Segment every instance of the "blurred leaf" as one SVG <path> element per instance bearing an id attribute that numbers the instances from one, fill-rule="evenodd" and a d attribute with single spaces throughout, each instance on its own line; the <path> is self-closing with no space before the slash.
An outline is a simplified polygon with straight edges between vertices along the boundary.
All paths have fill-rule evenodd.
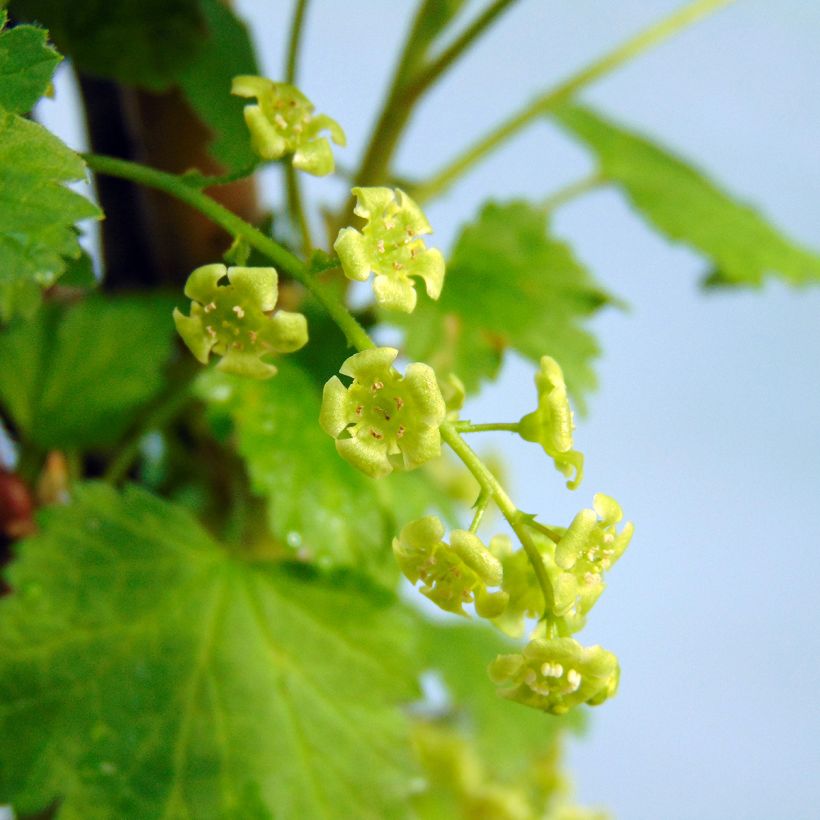
<path id="1" fill-rule="evenodd" d="M 78 486 L 73 504 L 48 509 L 40 534 L 22 543 L 7 578 L 15 593 L 0 600 L 0 734 L 15 741 L 0 743 L 0 804 L 12 802 L 20 813 L 36 811 L 59 799 L 58 817 L 182 817 L 375 818 L 404 816 L 400 805 L 414 773 L 406 752 L 405 723 L 396 705 L 417 695 L 409 637 L 411 624 L 389 596 L 353 579 L 319 579 L 310 573 L 242 559 L 217 546 L 188 514 L 134 487 L 121 496 L 105 485 Z"/>
<path id="2" fill-rule="evenodd" d="M 78 257 L 69 261 L 64 272 L 61 277 L 60 281 L 60 285 L 81 289 L 92 289 L 98 286 L 99 282 L 95 274 L 93 261 L 89 253 L 84 248 Z"/>
<path id="3" fill-rule="evenodd" d="M 13 362 L 14 366 L 0 368 L 0 400 L 25 437 L 46 448 L 66 448 L 110 444 L 122 434 L 139 410 L 163 385 L 162 369 L 169 356 L 174 335 L 170 300 L 163 298 L 106 299 L 100 296 L 93 296 L 65 311 L 54 305 L 47 305 L 31 322 L 16 321 L 0 333 L 0 361 Z"/>
<path id="4" fill-rule="evenodd" d="M 260 73 L 247 27 L 221 0 L 203 0 L 202 11 L 209 31 L 204 46 L 178 76 L 178 81 L 189 103 L 215 136 L 210 150 L 215 159 L 231 170 L 243 169 L 254 164 L 256 158 L 250 146 L 250 139 L 243 115 L 245 101 L 230 94 L 232 78 L 237 75 L 256 75 Z"/>
<path id="5" fill-rule="evenodd" d="M 16 28 L 0 33 L 0 109 L 4 108 L 11 113 L 25 114 L 30 111 L 38 100 L 45 94 L 55 69 L 61 60 L 61 56 L 46 44 L 48 34 L 45 30 L 29 26 L 17 26 Z M 0 9 L 0 30 L 6 24 L 6 12 Z"/>
<path id="6" fill-rule="evenodd" d="M 68 260 L 77 259 L 81 253 L 74 224 L 81 220 L 101 217 L 100 210 L 83 196 L 65 187 L 65 183 L 85 179 L 85 166 L 81 158 L 40 125 L 13 114 L 0 111 L 0 322 L 19 314 L 30 316 L 41 302 L 41 288 L 51 286 L 64 271 Z M 18 62 L 12 61 L 15 68 L 7 86 L 0 85 L 0 97 L 25 109 L 37 89 L 41 91 L 56 63 L 54 53 L 43 47 L 43 34 L 37 30 L 36 35 L 27 35 L 21 41 L 37 47 Z M 19 28 L 0 35 L 0 43 L 15 35 Z M 21 38 L 12 38 L 12 44 L 20 46 Z M 20 68 L 27 59 L 28 69 Z M 23 26 L 23 32 L 36 30 Z"/>
<path id="7" fill-rule="evenodd" d="M 209 370 L 200 377 L 197 390 L 208 403 L 210 415 L 218 428 L 227 415 L 235 428 L 237 450 L 245 460 L 253 489 L 267 500 L 270 531 L 301 557 L 317 561 L 320 566 L 350 566 L 392 586 L 399 575 L 390 546 L 393 537 L 409 519 L 423 515 L 440 500 L 436 488 L 421 474 L 398 474 L 376 483 L 352 467 L 337 454 L 333 440 L 318 425 L 322 389 L 303 370 L 281 359 L 277 376 L 266 381 L 252 381 Z"/>
<path id="8" fill-rule="evenodd" d="M 656 144 L 602 117 L 589 109 L 577 106 L 567 106 L 555 114 L 557 122 L 596 153 L 605 179 L 620 186 L 631 202 L 652 225 L 670 238 L 687 244 L 707 256 L 719 274 L 707 280 L 710 286 L 739 284 L 759 287 L 766 276 L 775 276 L 792 285 L 820 282 L 820 255 L 795 244 L 752 208 L 732 198 L 697 170 Z"/>
<path id="9" fill-rule="evenodd" d="M 191 63 L 204 44 L 207 33 L 200 0 L 70 0 L 12 0 L 11 9 L 17 19 L 39 22 L 47 27 L 56 45 L 85 73 L 159 91 L 171 86 L 181 70 Z"/>
<path id="10" fill-rule="evenodd" d="M 537 207 L 521 201 L 504 204 L 486 203 L 477 219 L 463 229 L 448 263 L 444 289 L 437 303 L 420 294 L 417 310 L 407 318 L 384 317 L 386 321 L 395 321 L 406 328 L 408 356 L 433 363 L 439 373 L 454 370 L 471 393 L 478 389 L 482 381 L 496 377 L 505 350 L 511 348 L 537 362 L 544 354 L 553 356 L 561 364 L 569 387 L 577 401 L 596 384 L 592 361 L 599 351 L 595 338 L 583 327 L 583 321 L 612 299 L 598 287 L 567 245 L 548 235 L 545 215 Z"/>

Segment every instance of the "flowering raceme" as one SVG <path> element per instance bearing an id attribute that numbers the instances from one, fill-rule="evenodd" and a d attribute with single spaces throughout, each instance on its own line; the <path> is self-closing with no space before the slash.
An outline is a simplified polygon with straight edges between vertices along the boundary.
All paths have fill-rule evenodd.
<path id="1" fill-rule="evenodd" d="M 500 614 L 506 604 L 507 594 L 501 591 L 489 592 L 487 586 L 500 586 L 502 579 L 502 565 L 487 549 L 475 534 L 462 530 L 452 530 L 450 544 L 443 541 L 445 530 L 443 523 L 434 515 L 408 523 L 393 542 L 393 551 L 401 570 L 412 583 L 422 581 L 421 593 L 446 611 L 464 615 L 463 604 L 475 603 L 477 613 L 483 617 L 493 617 Z"/>
<path id="2" fill-rule="evenodd" d="M 308 340 L 307 325 L 304 315 L 280 310 L 272 314 L 278 298 L 278 277 L 275 269 L 266 267 L 230 267 L 220 264 L 211 264 L 193 270 L 186 283 L 184 294 L 193 301 L 189 317 L 175 308 L 173 315 L 178 332 L 195 357 L 203 364 L 207 364 L 211 351 L 222 356 L 217 368 L 222 371 L 261 379 L 273 376 L 277 367 L 261 359 L 268 354 L 293 352 L 304 346 Z M 228 281 L 225 286 L 218 283 L 226 276 Z"/>
<path id="3" fill-rule="evenodd" d="M 534 708 L 558 715 L 565 713 L 575 706 L 585 703 L 592 706 L 600 704 L 617 692 L 620 672 L 617 657 L 599 646 L 584 647 L 572 638 L 558 638 L 550 640 L 538 639 L 532 640 L 521 653 L 499 655 L 490 665 L 488 670 L 491 680 L 503 687 L 499 692 L 504 697 Z"/>
<path id="4" fill-rule="evenodd" d="M 444 259 L 438 250 L 426 248 L 420 236 L 431 232 L 431 227 L 418 205 L 403 191 L 382 187 L 356 187 L 351 190 L 357 198 L 355 213 L 368 221 L 361 232 L 351 227 L 341 229 L 334 245 L 345 275 L 352 280 L 365 281 L 374 273 L 373 290 L 377 303 L 385 308 L 411 313 L 416 306 L 417 296 L 411 277 L 419 277 L 424 281 L 427 293 L 432 299 L 438 299 L 443 285 L 445 269 Z"/>
<path id="5" fill-rule="evenodd" d="M 275 160 L 291 154 L 293 167 L 314 175 L 323 176 L 332 173 L 335 167 L 332 151 L 327 138 L 318 136 L 321 131 L 328 131 L 334 143 L 343 147 L 346 143 L 345 133 L 336 121 L 325 115 L 313 116 L 314 106 L 295 86 L 284 83 L 277 83 L 259 76 L 243 75 L 233 78 L 231 93 L 237 96 L 257 99 L 257 103 L 246 105 L 244 109 L 244 117 L 251 134 L 252 149 L 263 159 Z"/>
<path id="6" fill-rule="evenodd" d="M 583 454 L 572 449 L 574 422 L 562 371 L 559 364 L 550 356 L 543 356 L 540 361 L 540 367 L 535 377 L 538 396 L 538 406 L 535 411 L 524 416 L 519 423 L 519 433 L 524 440 L 539 443 L 553 460 L 557 469 L 568 478 L 574 473 L 574 477 L 566 483 L 570 489 L 576 489 L 580 484 L 583 474 Z"/>
<path id="7" fill-rule="evenodd" d="M 441 454 L 441 441 L 439 428 L 446 414 L 445 405 L 432 368 L 422 363 L 410 364 L 404 377 L 392 366 L 398 354 L 395 348 L 374 348 L 352 355 L 341 365 L 340 372 L 354 380 L 347 388 L 336 375 L 325 384 L 319 422 L 324 430 L 336 440 L 336 448 L 340 455 L 363 472 L 375 478 L 384 477 L 395 468 L 412 469 Z"/>

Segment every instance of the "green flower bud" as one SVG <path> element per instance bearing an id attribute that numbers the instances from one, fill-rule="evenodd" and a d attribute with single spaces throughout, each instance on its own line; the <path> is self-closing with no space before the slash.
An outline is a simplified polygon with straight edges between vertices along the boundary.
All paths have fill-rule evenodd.
<path id="1" fill-rule="evenodd" d="M 576 489 L 582 480 L 584 455 L 572 449 L 574 421 L 561 368 L 555 360 L 548 356 L 542 356 L 535 380 L 538 396 L 538 408 L 533 412 L 524 416 L 520 421 L 519 433 L 525 440 L 541 444 L 545 451 L 553 460 L 557 469 L 568 478 L 574 473 L 574 477 L 566 483 L 570 489 Z"/>
<path id="2" fill-rule="evenodd" d="M 413 583 L 422 582 L 421 592 L 445 611 L 466 615 L 463 607 L 465 603 L 475 603 L 477 613 L 483 617 L 496 617 L 504 608 L 508 597 L 501 591 L 490 592 L 487 587 L 500 585 L 502 580 L 502 568 L 500 563 L 487 549 L 475 534 L 461 530 L 453 530 L 449 544 L 443 541 L 445 526 L 433 515 L 408 523 L 393 542 L 394 555 L 404 575 Z"/>
<path id="3" fill-rule="evenodd" d="M 335 167 L 332 151 L 327 138 L 317 136 L 321 131 L 328 131 L 334 143 L 343 147 L 346 143 L 345 133 L 336 121 L 324 115 L 313 116 L 314 106 L 296 87 L 285 83 L 277 83 L 262 77 L 245 75 L 233 78 L 231 93 L 244 98 L 256 98 L 258 103 L 245 106 L 244 117 L 251 134 L 252 149 L 264 160 L 276 160 L 291 154 L 293 167 L 314 175 L 323 176 L 332 173 Z"/>
<path id="4" fill-rule="evenodd" d="M 307 325 L 304 315 L 280 310 L 273 313 L 278 296 L 277 271 L 271 268 L 231 267 L 212 263 L 194 270 L 186 282 L 184 294 L 193 301 L 189 317 L 175 308 L 173 315 L 178 332 L 195 357 L 203 364 L 207 364 L 211 351 L 223 357 L 216 367 L 222 371 L 260 379 L 269 378 L 277 372 L 275 366 L 261 359 L 268 354 L 293 352 L 304 346 L 308 340 Z M 226 285 L 219 284 L 226 276 L 228 281 Z"/>
<path id="5" fill-rule="evenodd" d="M 445 266 L 441 253 L 435 249 L 426 249 L 420 235 L 431 233 L 431 227 L 418 205 L 401 190 L 383 187 L 357 188 L 351 190 L 357 198 L 355 213 L 368 221 L 361 232 L 349 227 L 341 230 L 334 245 L 346 276 L 351 280 L 365 281 L 374 272 L 373 289 L 377 303 L 386 308 L 410 313 L 415 308 L 417 297 L 411 276 L 418 276 L 424 281 L 427 293 L 432 299 L 438 299 L 443 285 Z"/>
<path id="6" fill-rule="evenodd" d="M 441 454 L 441 444 L 439 428 L 445 416 L 445 405 L 434 372 L 429 366 L 419 363 L 411 364 L 403 377 L 392 366 L 399 352 L 392 348 L 375 348 L 358 353 L 347 359 L 340 368 L 340 373 L 353 378 L 348 388 L 335 375 L 325 384 L 319 421 L 324 430 L 336 440 L 336 448 L 340 455 L 363 472 L 375 478 L 383 477 L 395 469 L 413 469 Z"/>
<path id="7" fill-rule="evenodd" d="M 598 705 L 616 693 L 619 680 L 619 666 L 616 656 L 599 646 L 584 647 L 572 638 L 559 638 L 551 640 L 537 639 L 531 641 L 520 654 L 499 655 L 490 665 L 488 670 L 491 680 L 503 687 L 499 693 L 506 698 L 557 715 L 563 714 L 579 704 Z"/>

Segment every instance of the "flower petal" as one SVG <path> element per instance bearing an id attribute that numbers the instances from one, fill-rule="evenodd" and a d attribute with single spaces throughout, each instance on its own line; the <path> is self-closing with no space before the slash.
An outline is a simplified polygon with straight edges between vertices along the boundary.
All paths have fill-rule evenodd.
<path id="1" fill-rule="evenodd" d="M 410 313 L 414 310 L 417 302 L 417 295 L 414 287 L 408 276 L 375 275 L 373 283 L 373 289 L 376 301 L 380 306 L 386 309 Z"/>
<path id="2" fill-rule="evenodd" d="M 319 422 L 322 429 L 335 439 L 349 425 L 349 409 L 350 401 L 348 391 L 337 376 L 333 376 L 325 384 L 323 390 L 323 397 L 320 411 Z"/>
<path id="3" fill-rule="evenodd" d="M 336 439 L 336 449 L 342 457 L 367 475 L 376 478 L 382 478 L 389 474 L 393 469 L 388 457 L 384 442 L 362 437 Z"/>
<path id="4" fill-rule="evenodd" d="M 365 281 L 370 276 L 371 266 L 366 242 L 362 234 L 354 228 L 348 227 L 341 229 L 334 244 L 334 249 L 338 255 L 341 264 L 346 277 L 352 280 Z"/>
<path id="5" fill-rule="evenodd" d="M 185 296 L 204 305 L 208 304 L 213 297 L 214 292 L 220 279 L 226 275 L 228 269 L 222 264 L 209 264 L 195 269 L 187 279 L 184 289 Z"/>
<path id="6" fill-rule="evenodd" d="M 300 349 L 308 342 L 307 322 L 304 314 L 279 310 L 267 322 L 267 330 L 265 337 L 275 352 L 289 353 Z"/>
<path id="7" fill-rule="evenodd" d="M 238 297 L 245 299 L 261 311 L 270 311 L 274 309 L 278 296 L 278 273 L 273 267 L 241 267 L 237 266 L 227 269 L 227 276 Z"/>

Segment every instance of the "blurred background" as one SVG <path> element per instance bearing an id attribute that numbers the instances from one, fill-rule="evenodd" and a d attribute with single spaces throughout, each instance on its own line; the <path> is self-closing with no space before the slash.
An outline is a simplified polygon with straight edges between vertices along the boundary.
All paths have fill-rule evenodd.
<path id="1" fill-rule="evenodd" d="M 599 364 L 600 389 L 590 399 L 588 417 L 578 419 L 576 446 L 587 455 L 586 480 L 572 495 L 538 449 L 500 433 L 487 439 L 508 458 L 514 497 L 521 508 L 564 523 L 599 490 L 615 497 L 638 527 L 631 547 L 613 573 L 581 639 L 616 651 L 624 669 L 619 697 L 592 713 L 591 731 L 568 748 L 581 803 L 606 805 L 622 820 L 669 818 L 817 818 L 820 799 L 820 711 L 814 698 L 820 675 L 820 621 L 816 603 L 820 573 L 820 436 L 820 290 L 795 291 L 772 283 L 759 292 L 701 292 L 697 283 L 707 269 L 704 260 L 652 233 L 616 193 L 605 188 L 559 209 L 553 224 L 603 285 L 629 302 L 629 311 L 608 310 L 593 323 L 604 352 Z M 583 99 L 691 160 L 733 195 L 754 205 L 794 238 L 820 250 L 820 4 L 796 0 L 741 0 L 605 78 L 583 94 Z M 683 4 L 664 0 L 520 1 L 423 102 L 399 154 L 399 172 L 430 173 L 528 99 L 614 45 Z M 373 121 L 415 4 L 406 0 L 314 1 L 310 6 L 299 83 L 320 110 L 341 120 L 350 141 L 339 162 L 352 167 Z M 426 209 L 443 250 L 486 199 L 542 198 L 592 169 L 588 155 L 545 122 L 536 122 Z M 510 358 L 499 381 L 470 403 L 463 415 L 475 421 L 514 420 L 534 406 L 533 365 Z M 291 4 L 261 0 L 237 0 L 235 6 L 251 24 L 263 69 L 272 78 L 281 76 Z M 56 101 L 42 104 L 40 118 L 78 148 L 82 146 L 66 70 L 61 70 Z M 344 188 L 311 177 L 307 195 L 335 204 Z M 267 201 L 276 203 L 282 186 L 275 169 L 264 174 Z"/>

